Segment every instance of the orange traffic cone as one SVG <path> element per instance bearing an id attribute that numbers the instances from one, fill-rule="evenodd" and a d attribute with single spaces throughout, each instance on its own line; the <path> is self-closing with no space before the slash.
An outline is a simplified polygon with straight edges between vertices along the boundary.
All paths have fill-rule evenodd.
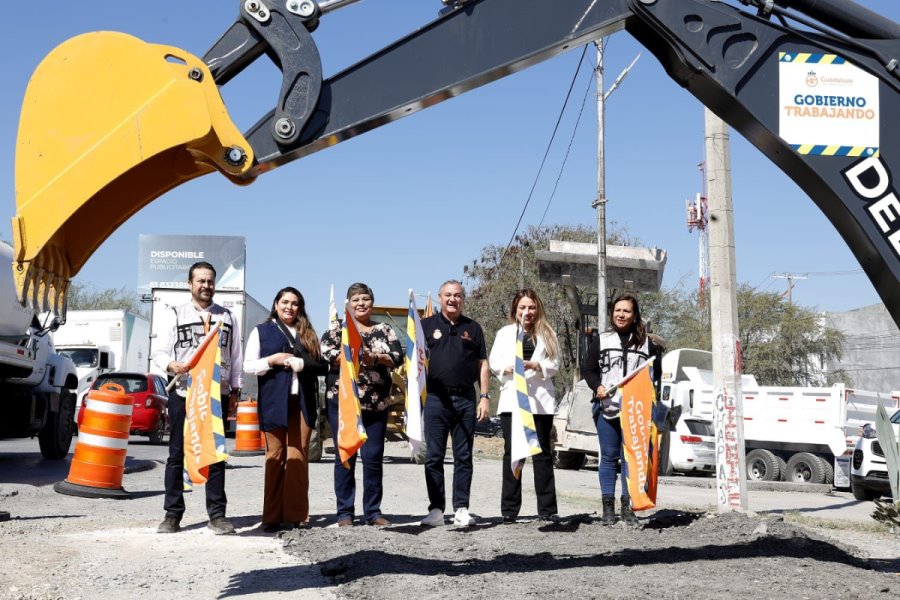
<path id="1" fill-rule="evenodd" d="M 117 384 L 105 384 L 100 389 L 90 391 L 87 398 L 87 404 L 67 479 L 54 485 L 54 490 L 59 493 L 87 498 L 124 498 L 129 496 L 122 486 L 133 407 L 133 400 L 125 394 L 124 388 Z"/>
<path id="2" fill-rule="evenodd" d="M 234 451 L 230 454 L 237 456 L 251 456 L 264 454 L 264 439 L 259 427 L 258 408 L 257 402 L 250 400 L 238 402 Z"/>

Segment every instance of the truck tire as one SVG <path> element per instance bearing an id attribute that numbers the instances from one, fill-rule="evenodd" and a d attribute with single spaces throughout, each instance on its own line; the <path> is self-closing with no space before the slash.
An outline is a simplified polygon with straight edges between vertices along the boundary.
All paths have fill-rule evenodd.
<path id="1" fill-rule="evenodd" d="M 68 391 L 61 392 L 59 411 L 55 413 L 50 413 L 48 420 L 43 429 L 38 434 L 39 445 L 41 454 L 45 459 L 56 460 L 63 459 L 68 454 L 72 439 L 74 423 L 73 419 L 75 407 L 75 395 Z"/>
<path id="2" fill-rule="evenodd" d="M 817 457 L 821 463 L 824 475 L 824 483 L 829 484 L 834 484 L 834 468 L 833 464 L 824 458 L 817 456 Z"/>
<path id="3" fill-rule="evenodd" d="M 792 455 L 787 462 L 785 478 L 786 481 L 797 483 L 813 483 L 817 484 L 824 483 L 825 479 L 825 473 L 823 468 L 821 459 L 810 453 L 802 452 Z"/>
<path id="4" fill-rule="evenodd" d="M 872 490 L 854 485 L 851 478 L 851 491 L 855 499 L 859 501 L 871 501 L 880 495 L 878 493 Z"/>
<path id="5" fill-rule="evenodd" d="M 754 481 L 779 481 L 781 477 L 781 468 L 778 459 L 775 454 L 768 450 L 762 449 L 755 449 L 747 454 L 746 459 L 747 479 Z"/>
<path id="6" fill-rule="evenodd" d="M 780 456 L 776 454 L 775 456 L 779 469 L 780 476 L 779 480 L 784 481 L 787 477 L 787 465 L 785 459 Z"/>
<path id="7" fill-rule="evenodd" d="M 585 453 L 566 451 L 553 451 L 553 461 L 554 467 L 558 469 L 575 470 L 581 469 L 586 464 L 586 457 Z"/>

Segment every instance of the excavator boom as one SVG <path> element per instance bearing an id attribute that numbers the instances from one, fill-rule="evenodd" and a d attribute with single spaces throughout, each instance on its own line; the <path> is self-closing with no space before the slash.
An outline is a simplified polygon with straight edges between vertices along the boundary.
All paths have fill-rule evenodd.
<path id="1" fill-rule="evenodd" d="M 190 156 L 194 162 L 157 157 L 156 163 L 136 152 L 115 169 L 98 153 L 91 185 L 73 190 L 67 204 L 34 192 L 23 198 L 17 166 L 16 268 L 27 273 L 19 278 L 22 299 L 41 299 L 44 288 L 59 291 L 105 237 L 135 210 L 180 182 L 216 169 L 234 179 L 247 181 L 278 166 L 433 105 L 623 28 L 655 54 L 670 76 L 741 133 L 805 190 L 845 239 L 896 321 L 900 322 L 900 207 L 892 174 L 900 172 L 900 136 L 886 116 L 900 111 L 900 25 L 846 0 L 738 0 L 758 11 L 709 0 L 448 0 L 440 18 L 343 71 L 325 80 L 312 34 L 325 8 L 334 9 L 343 0 L 240 0 L 238 19 L 202 58 L 206 66 L 178 65 L 182 70 L 196 68 L 211 76 L 204 85 L 225 84 L 255 60 L 266 55 L 280 68 L 284 78 L 273 109 L 242 136 L 227 128 L 224 107 L 214 106 L 224 120 L 206 119 L 211 125 L 189 135 L 186 120 L 174 116 L 166 142 L 172 156 Z M 99 145 L 96 141 L 79 148 L 78 160 L 49 165 L 33 189 L 42 190 L 62 172 L 80 170 Z M 107 188 L 105 217 L 90 213 L 101 224 L 89 244 L 70 232 L 86 223 L 85 207 L 94 206 Z M 32 153 L 43 156 L 40 146 L 55 124 L 24 119 L 32 94 L 29 86 L 21 129 L 34 137 Z M 213 111 L 209 92 L 181 99 L 180 110 Z M 102 120 L 91 125 L 94 140 L 105 140 L 111 131 L 129 133 Z M 45 225 L 42 211 L 51 205 L 64 207 L 58 223 Z M 239 166 L 222 159 L 232 148 L 240 148 L 248 158 Z M 112 114 L 120 109 L 120 98 L 98 99 L 106 108 Z M 68 69 L 97 69 L 96 56 Z M 828 86 L 828 79 L 853 82 L 841 89 Z M 133 177 L 144 182 L 123 199 Z M 196 139 L 208 140 L 211 134 L 215 142 L 196 150 Z M 32 297 L 26 285 L 40 281 Z"/>

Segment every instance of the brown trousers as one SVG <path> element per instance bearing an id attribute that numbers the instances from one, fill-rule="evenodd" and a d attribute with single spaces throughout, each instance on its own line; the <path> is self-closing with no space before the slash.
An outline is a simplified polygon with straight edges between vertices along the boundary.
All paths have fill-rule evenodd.
<path id="1" fill-rule="evenodd" d="M 299 407 L 291 407 L 288 418 L 288 427 L 265 432 L 266 446 L 265 467 L 264 502 L 262 520 L 263 524 L 272 524 L 308 522 L 309 518 L 308 490 L 309 486 L 308 467 L 308 452 L 312 430 L 305 420 Z"/>

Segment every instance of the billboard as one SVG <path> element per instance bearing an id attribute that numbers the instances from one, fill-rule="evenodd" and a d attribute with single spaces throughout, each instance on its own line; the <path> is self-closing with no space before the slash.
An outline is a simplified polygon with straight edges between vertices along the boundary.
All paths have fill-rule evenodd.
<path id="1" fill-rule="evenodd" d="M 202 261 L 212 264 L 217 272 L 216 289 L 223 291 L 243 291 L 245 284 L 245 272 L 246 242 L 244 237 L 238 236 L 160 235 L 143 235 L 139 235 L 138 271 L 138 287 L 140 291 L 147 292 L 154 288 L 187 289 L 189 268 L 192 264 Z"/>

